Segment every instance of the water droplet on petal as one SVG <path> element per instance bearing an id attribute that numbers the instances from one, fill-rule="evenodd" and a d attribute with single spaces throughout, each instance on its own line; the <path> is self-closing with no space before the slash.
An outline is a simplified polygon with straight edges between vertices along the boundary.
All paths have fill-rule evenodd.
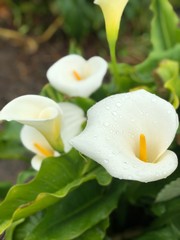
<path id="1" fill-rule="evenodd" d="M 111 113 L 115 116 L 118 114 L 116 113 L 118 112 L 114 111 Z"/>
<path id="2" fill-rule="evenodd" d="M 108 127 L 109 125 L 108 121 L 107 123 L 106 121 L 104 124 L 105 127 Z"/>
<path id="3" fill-rule="evenodd" d="M 119 102 L 117 102 L 116 105 L 117 107 L 121 107 L 122 104 Z"/>
<path id="4" fill-rule="evenodd" d="M 157 101 L 156 97 L 154 97 L 150 100 L 155 103 L 156 101 L 157 103 Z"/>
<path id="5" fill-rule="evenodd" d="M 104 163 L 109 163 L 109 159 L 105 158 L 104 161 Z"/>
<path id="6" fill-rule="evenodd" d="M 169 111 L 166 113 L 171 114 L 171 110 L 167 110 Z"/>

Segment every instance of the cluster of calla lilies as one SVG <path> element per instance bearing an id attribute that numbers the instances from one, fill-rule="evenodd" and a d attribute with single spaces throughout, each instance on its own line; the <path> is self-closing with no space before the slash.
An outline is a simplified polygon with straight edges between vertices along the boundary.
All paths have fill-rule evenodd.
<path id="1" fill-rule="evenodd" d="M 0 112 L 0 120 L 15 121 L 25 124 L 21 131 L 21 140 L 25 147 L 35 153 L 31 162 L 34 169 L 39 170 L 43 159 L 50 156 L 57 156 L 69 151 L 73 147 L 86 156 L 94 160 L 100 164 L 114 177 L 121 179 L 138 180 L 138 181 L 147 182 L 153 181 L 167 177 L 176 169 L 178 161 L 175 153 L 167 149 L 170 145 L 174 138 L 178 127 L 178 117 L 174 108 L 170 103 L 159 97 L 144 90 L 138 90 L 130 92 L 112 95 L 100 101 L 90 108 L 87 113 L 87 123 L 85 128 L 82 132 L 82 125 L 86 120 L 85 114 L 81 108 L 74 104 L 67 102 L 56 103 L 51 99 L 43 96 L 33 95 L 27 95 L 16 98 L 7 104 Z M 51 66 L 47 72 L 47 77 L 54 88 L 70 96 L 89 96 L 100 87 L 107 69 L 107 64 L 105 60 L 99 57 L 94 57 L 86 61 L 81 56 L 75 55 L 70 55 L 61 59 Z"/>
<path id="2" fill-rule="evenodd" d="M 176 169 L 178 162 L 176 154 L 168 149 L 174 138 L 179 124 L 178 117 L 174 108 L 170 103 L 161 98 L 156 95 L 141 89 L 125 93 L 121 93 L 109 96 L 95 104 L 89 109 L 86 117 L 83 110 L 77 105 L 67 102 L 63 102 L 57 103 L 48 97 L 33 95 L 27 95 L 16 98 L 7 104 L 0 112 L 0 120 L 15 121 L 22 123 L 24 125 L 21 131 L 21 139 L 24 146 L 35 154 L 31 162 L 34 169 L 39 170 L 43 159 L 52 156 L 57 156 L 69 152 L 72 146 L 81 153 L 102 165 L 113 177 L 121 179 L 135 180 L 143 182 L 149 182 L 158 180 L 167 177 Z M 47 72 L 47 77 L 51 86 L 58 91 L 70 97 L 89 97 L 102 85 L 103 79 L 107 71 L 108 65 L 106 61 L 100 57 L 95 56 L 86 61 L 84 58 L 78 55 L 73 54 L 64 57 L 59 60 L 50 67 Z M 119 29 L 119 24 L 123 10 L 129 0 L 115 0 L 111 2 L 108 0 L 97 0 L 94 2 L 101 7 L 105 18 L 107 38 L 109 44 L 112 61 L 115 67 L 114 51 Z M 85 130 L 82 130 L 82 125 L 86 122 Z"/>

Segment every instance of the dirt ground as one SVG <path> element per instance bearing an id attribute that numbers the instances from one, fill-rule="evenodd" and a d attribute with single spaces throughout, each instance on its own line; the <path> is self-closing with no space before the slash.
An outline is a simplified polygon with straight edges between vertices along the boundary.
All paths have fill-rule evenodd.
<path id="1" fill-rule="evenodd" d="M 15 43 L 3 40 L 0 40 L 0 109 L 7 103 L 11 100 L 21 95 L 28 94 L 38 94 L 43 86 L 47 83 L 46 74 L 47 69 L 51 66 L 51 64 L 64 55 L 66 50 L 61 44 L 55 43 L 57 44 L 46 43 L 39 47 L 38 51 L 33 54 L 29 54 L 22 46 L 17 46 Z M 23 170 L 27 167 L 27 163 L 17 160 L 12 160 L 12 161 L 0 159 L 0 181 L 8 180 L 14 182 L 19 171 Z"/>

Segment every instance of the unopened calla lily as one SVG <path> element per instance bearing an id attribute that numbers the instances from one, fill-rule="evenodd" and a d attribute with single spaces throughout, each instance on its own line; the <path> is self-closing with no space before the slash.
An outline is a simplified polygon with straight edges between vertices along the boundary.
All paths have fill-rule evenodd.
<path id="1" fill-rule="evenodd" d="M 48 157 L 55 156 L 59 156 L 59 153 L 53 149 L 44 136 L 38 131 L 34 128 L 29 126 L 24 126 L 21 131 L 21 139 L 24 146 L 36 155 L 32 158 L 31 163 L 32 166 L 35 170 L 39 170 L 43 159 Z M 64 151 L 66 152 L 70 151 L 72 147 L 69 143 L 70 140 L 75 136 L 80 133 L 82 124 L 85 120 L 84 113 L 81 108 L 75 105 L 70 103 L 63 102 L 58 104 L 60 107 L 62 111 L 62 123 L 61 130 L 60 134 L 63 142 L 64 147 Z"/>
<path id="2" fill-rule="evenodd" d="M 65 56 L 56 62 L 48 69 L 47 73 L 47 77 L 51 85 L 57 90 L 69 96 L 75 96 L 88 97 L 101 86 L 104 76 L 107 70 L 107 63 L 102 57 L 95 56 L 86 61 L 83 57 L 75 54 Z"/>
<path id="3" fill-rule="evenodd" d="M 128 0 L 95 0 L 94 3 L 98 5 L 99 5 L 102 10 L 104 16 L 105 22 L 107 38 L 110 45 L 112 41 L 113 43 L 115 43 L 117 39 L 120 25 L 121 17 L 125 7 L 128 2 Z"/>
<path id="4" fill-rule="evenodd" d="M 135 180 L 143 182 L 149 182 L 165 178 L 169 175 L 176 169 L 178 162 L 177 157 L 175 153 L 167 149 L 170 145 L 174 138 L 179 124 L 177 115 L 174 108 L 170 103 L 159 97 L 144 90 L 139 90 L 133 92 L 113 95 L 104 99 L 93 106 L 88 112 L 88 118 L 87 125 L 83 132 L 78 136 L 74 138 L 71 142 L 74 147 L 82 153 L 101 164 L 112 176 L 121 179 Z"/>
<path id="5" fill-rule="evenodd" d="M 116 56 L 115 51 L 116 43 L 118 36 L 120 25 L 122 14 L 126 5 L 128 2 L 128 0 L 95 0 L 94 3 L 98 5 L 99 5 L 102 10 L 104 17 L 105 21 L 106 33 L 107 39 L 109 46 L 111 58 L 113 65 L 115 77 L 115 78 L 119 77 L 117 75 L 116 62 Z"/>

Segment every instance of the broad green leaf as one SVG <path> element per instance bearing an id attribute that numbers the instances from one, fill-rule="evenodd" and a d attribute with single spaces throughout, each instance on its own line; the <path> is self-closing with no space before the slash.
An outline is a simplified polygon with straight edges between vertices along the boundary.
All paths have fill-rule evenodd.
<path id="1" fill-rule="evenodd" d="M 0 201 L 3 199 L 12 185 L 10 182 L 0 182 Z"/>
<path id="2" fill-rule="evenodd" d="M 16 122 L 12 121 L 13 122 L 4 122 L 2 129 L 0 132 L 0 158 L 3 159 L 25 159 L 26 151 L 22 144 L 21 143 L 19 135 L 22 125 Z"/>
<path id="3" fill-rule="evenodd" d="M 41 212 L 36 213 L 36 214 L 29 217 L 25 219 L 22 219 L 13 223 L 6 231 L 6 237 L 8 236 L 10 237 L 6 239 L 9 240 L 25 240 L 33 230 L 39 223 L 42 218 L 43 218 L 43 213 Z"/>
<path id="4" fill-rule="evenodd" d="M 137 240 L 179 240 L 180 234 L 176 233 L 178 232 L 174 230 L 173 227 L 169 226 L 167 226 L 165 227 L 160 229 L 156 229 L 158 230 L 148 232 L 141 237 L 134 239 Z"/>
<path id="5" fill-rule="evenodd" d="M 118 180 L 118 184 L 112 184 L 110 188 L 100 187 L 95 181 L 91 181 L 82 185 L 78 188 L 72 192 L 61 201 L 52 206 L 46 210 L 46 213 L 42 220 L 34 229 L 25 240 L 35 240 L 41 238 L 45 240 L 54 239 L 54 240 L 63 239 L 65 240 L 76 239 L 86 232 L 89 228 L 90 229 L 98 224 L 103 220 L 107 218 L 112 211 L 117 205 L 118 201 L 120 195 L 124 189 L 124 184 L 122 184 Z"/>
<path id="6" fill-rule="evenodd" d="M 71 38 L 72 39 L 76 39 L 78 43 L 79 42 L 81 41 L 84 36 L 85 36 L 91 31 L 95 29 L 99 29 L 103 22 L 103 18 L 101 14 L 97 14 L 99 13 L 98 9 L 94 6 L 93 2 L 89 1 L 79 0 L 74 1 L 60 0 L 56 0 L 57 11 L 59 9 L 59 13 L 64 20 L 63 29 Z"/>
<path id="7" fill-rule="evenodd" d="M 177 179 L 173 181 L 166 185 L 165 186 L 159 193 L 156 198 L 156 202 L 168 201 L 169 200 L 176 197 L 180 196 L 180 178 L 177 178 Z"/>
<path id="8" fill-rule="evenodd" d="M 133 66 L 126 64 L 122 63 L 117 65 L 117 69 L 119 78 L 116 81 L 116 83 L 111 79 L 110 85 L 108 86 L 109 88 L 109 90 L 108 90 L 110 94 L 122 92 L 126 92 L 130 90 L 129 89 L 137 86 L 138 79 L 135 75 L 135 71 L 134 66 Z M 109 68 L 111 73 L 111 75 L 113 75 L 113 71 L 112 68 L 113 68 L 111 64 L 109 64 Z"/>
<path id="9" fill-rule="evenodd" d="M 171 94 L 170 99 L 170 101 L 176 109 L 177 109 L 179 105 L 180 91 L 180 79 L 179 64 L 178 62 L 170 60 L 165 60 L 161 62 L 159 66 L 156 70 L 156 73 L 160 76 L 164 83 L 164 87 L 168 89 L 169 90 Z"/>
<path id="10" fill-rule="evenodd" d="M 153 46 L 153 50 L 158 52 L 166 50 L 171 48 L 175 46 L 178 42 L 178 35 L 177 37 L 178 31 L 178 24 L 179 20 L 171 5 L 168 0 L 152 0 L 151 7 L 154 16 L 151 25 L 151 39 Z"/>
<path id="11" fill-rule="evenodd" d="M 179 220 L 180 218 L 180 200 L 179 196 L 168 201 L 159 202 L 153 205 L 151 210 L 158 218 L 153 222 L 153 226 L 157 227 L 161 227 L 165 225 L 165 224 L 169 224 L 169 223 L 174 221 L 174 217 L 179 216 Z"/>
<path id="12" fill-rule="evenodd" d="M 110 220 L 106 219 L 104 220 L 95 226 L 88 230 L 83 234 L 79 237 L 78 236 L 78 240 L 90 240 L 94 239 L 99 240 L 103 240 L 106 234 L 106 230 L 109 225 L 109 221 Z"/>
<path id="13" fill-rule="evenodd" d="M 180 44 L 177 44 L 176 46 L 171 49 L 167 50 L 163 52 L 153 52 L 149 55 L 147 59 L 141 63 L 135 66 L 135 73 L 139 79 L 140 79 L 143 81 L 152 81 L 154 80 L 153 75 L 153 70 L 157 68 L 159 64 L 162 60 L 167 59 L 176 61 L 180 61 Z"/>
<path id="14" fill-rule="evenodd" d="M 33 169 L 30 169 L 23 171 L 19 173 L 16 183 L 19 184 L 20 184 L 30 181 L 30 179 L 31 179 L 37 175 L 37 172 Z"/>
<path id="15" fill-rule="evenodd" d="M 42 166 L 35 179 L 28 183 L 27 184 L 17 185 L 11 188 L 5 199 L 0 206 L 0 233 L 4 231 L 13 221 L 29 216 L 36 212 L 45 208 L 55 203 L 60 199 L 64 197 L 74 188 L 89 180 L 96 179 L 100 184 L 107 185 L 111 182 L 111 176 L 99 165 L 94 162 L 90 161 L 86 161 L 81 157 L 77 151 L 73 150 L 67 154 L 60 157 L 54 158 L 49 158 L 44 160 Z"/>
<path id="16" fill-rule="evenodd" d="M 13 236 L 15 228 L 25 220 L 23 219 L 21 219 L 17 221 L 12 224 L 11 227 L 9 227 L 5 233 L 5 239 L 8 240 L 13 240 L 14 239 Z M 23 239 L 25 238 L 20 238 Z"/>
<path id="17" fill-rule="evenodd" d="M 40 222 L 44 216 L 40 213 L 37 214 L 29 217 L 24 221 L 20 220 L 21 222 L 17 224 L 16 222 L 11 225 L 13 226 L 9 228 L 6 233 L 6 237 L 8 236 L 10 237 L 5 240 L 26 240 L 31 234 L 31 233 Z M 109 221 L 110 220 L 106 219 L 89 229 L 85 232 L 79 237 L 78 236 L 78 240 L 90 240 L 94 239 L 99 240 L 103 240 L 105 236 L 107 227 L 109 226 Z"/>

